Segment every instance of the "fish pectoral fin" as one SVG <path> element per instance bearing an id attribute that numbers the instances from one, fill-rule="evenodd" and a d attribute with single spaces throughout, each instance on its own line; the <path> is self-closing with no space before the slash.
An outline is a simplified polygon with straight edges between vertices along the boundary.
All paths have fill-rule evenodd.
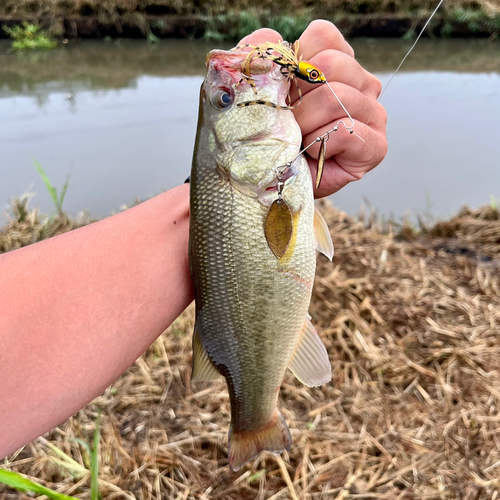
<path id="1" fill-rule="evenodd" d="M 331 261 L 333 257 L 334 253 L 334 249 L 333 244 L 328 226 L 325 220 L 317 207 L 315 207 L 314 216 L 315 241 L 317 250 L 322 253 Z"/>
<path id="2" fill-rule="evenodd" d="M 229 433 L 229 466 L 233 471 L 237 471 L 247 462 L 258 455 L 262 451 L 266 450 L 276 453 L 281 453 L 284 449 L 289 450 L 292 442 L 292 439 L 287 425 L 280 411 L 276 408 L 275 412 L 271 420 L 261 428 L 253 430 L 248 430 L 244 432 L 234 432 L 231 426 Z"/>
<path id="3" fill-rule="evenodd" d="M 331 380 L 331 367 L 327 351 L 317 332 L 308 317 L 305 322 L 302 334 L 289 364 L 289 368 L 297 378 L 300 381 L 305 385 L 311 387 L 319 386 L 328 382 Z"/>
<path id="4" fill-rule="evenodd" d="M 196 325 L 195 326 L 192 343 L 193 353 L 192 370 L 191 381 L 208 381 L 213 380 L 221 376 L 217 369 L 209 357 L 206 351 L 201 343 Z"/>

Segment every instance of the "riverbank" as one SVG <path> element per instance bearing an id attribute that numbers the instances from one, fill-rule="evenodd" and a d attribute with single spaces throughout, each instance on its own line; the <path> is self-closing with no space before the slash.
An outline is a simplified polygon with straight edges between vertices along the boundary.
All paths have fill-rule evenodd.
<path id="1" fill-rule="evenodd" d="M 263 0 L 250 3 L 246 0 L 231 2 L 216 0 L 179 2 L 174 0 L 147 0 L 140 2 L 128 2 L 124 0 L 68 0 L 61 2 L 54 0 L 5 0 L 0 6 L 0 36 L 6 36 L 1 27 L 14 25 L 25 21 L 41 24 L 55 36 L 69 39 L 92 38 L 164 38 L 168 37 L 189 38 L 202 38 L 216 40 L 235 40 L 264 25 L 278 30 L 286 39 L 293 40 L 299 36 L 311 20 L 321 18 L 334 22 L 346 36 L 394 37 L 411 36 L 422 28 L 438 2 L 421 0 L 388 2 L 382 1 L 353 0 L 319 1 L 306 7 L 298 0 L 291 1 L 277 0 L 271 4 Z M 492 2 L 465 0 L 449 0 L 443 4 L 427 30 L 427 36 L 442 37 L 456 36 L 469 37 L 496 37 L 500 31 L 500 7 Z"/>
<path id="2" fill-rule="evenodd" d="M 424 498 L 428 500 L 497 498 L 500 490 L 498 431 L 500 424 L 500 315 L 500 210 L 490 205 L 477 210 L 462 209 L 455 217 L 415 231 L 411 226 L 383 224 L 375 218 L 368 226 L 329 206 L 322 206 L 336 248 L 333 264 L 320 256 L 310 314 L 330 354 L 334 382 L 319 388 L 305 388 L 287 373 L 281 392 L 280 407 L 291 428 L 294 442 L 283 463 L 268 453 L 234 474 L 227 471 L 227 433 L 229 422 L 229 402 L 223 382 L 191 384 L 190 378 L 193 308 L 189 308 L 116 383 L 70 420 L 10 458 L 1 466 L 33 477 L 66 494 L 88 499 L 91 482 L 61 466 L 61 458 L 50 446 L 56 446 L 85 468 L 85 451 L 78 438 L 90 443 L 96 417 L 101 414 L 100 470 L 102 499 L 121 498 L 249 499 Z M 22 201 L 13 204 L 9 221 L 0 231 L 0 254 L 91 222 L 87 217 L 74 220 L 63 215 L 48 221 Z M 18 499 L 18 494 L 0 485 L 0 497 L 4 500 Z"/>

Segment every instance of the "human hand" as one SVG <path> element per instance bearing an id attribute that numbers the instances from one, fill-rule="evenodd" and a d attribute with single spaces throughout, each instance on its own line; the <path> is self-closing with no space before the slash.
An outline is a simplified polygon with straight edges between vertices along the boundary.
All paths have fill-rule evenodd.
<path id="1" fill-rule="evenodd" d="M 323 73 L 342 103 L 354 120 L 354 135 L 350 133 L 341 123 L 336 132 L 332 132 L 326 144 L 325 165 L 320 187 L 315 190 L 315 198 L 327 196 L 337 191 L 350 182 L 361 179 L 365 174 L 379 164 L 387 153 L 386 126 L 387 116 L 384 108 L 376 101 L 381 91 L 381 83 L 376 77 L 364 69 L 355 59 L 353 50 L 336 27 L 328 21 L 318 20 L 312 22 L 299 39 L 299 57 L 316 65 Z M 325 84 L 312 84 L 299 80 L 302 96 L 302 103 L 293 110 L 297 121 L 302 131 L 304 147 L 311 144 L 315 139 L 333 128 L 341 119 L 350 127 L 351 122 L 338 102 Z M 257 45 L 268 41 L 275 42 L 282 38 L 276 31 L 263 28 L 242 39 L 239 44 Z M 306 155 L 313 179 L 316 179 L 317 163 L 320 145 L 317 143 L 307 150 Z M 291 101 L 297 105 L 298 95 L 296 88 L 291 86 Z"/>

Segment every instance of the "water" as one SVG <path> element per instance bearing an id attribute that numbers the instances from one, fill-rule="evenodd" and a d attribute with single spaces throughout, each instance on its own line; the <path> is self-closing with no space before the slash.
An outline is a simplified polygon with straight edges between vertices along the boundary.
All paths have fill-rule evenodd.
<path id="1" fill-rule="evenodd" d="M 144 199 L 182 183 L 189 174 L 196 127 L 199 89 L 203 76 L 205 55 L 215 45 L 199 42 L 171 40 L 152 48 L 142 41 L 124 41 L 117 43 L 87 42 L 60 48 L 46 54 L 8 54 L 8 42 L 0 43 L 0 204 L 6 204 L 9 198 L 29 191 L 37 193 L 33 202 L 49 213 L 54 207 L 33 165 L 34 157 L 40 162 L 55 185 L 62 187 L 69 173 L 70 181 L 64 206 L 71 214 L 87 208 L 95 217 L 107 215 L 138 198 Z M 335 205 L 350 213 L 358 212 L 367 201 L 383 215 L 429 212 L 441 218 L 451 215 L 463 204 L 478 206 L 500 196 L 500 44 L 479 40 L 422 40 L 392 83 L 382 100 L 388 112 L 389 153 L 383 163 L 361 181 L 349 185 L 333 196 Z M 385 83 L 410 46 L 397 40 L 352 40 L 359 61 Z"/>

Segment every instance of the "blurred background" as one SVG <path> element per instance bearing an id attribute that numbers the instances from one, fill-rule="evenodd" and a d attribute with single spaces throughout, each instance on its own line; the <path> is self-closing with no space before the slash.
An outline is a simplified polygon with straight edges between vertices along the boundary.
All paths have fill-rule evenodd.
<path id="1" fill-rule="evenodd" d="M 358 60 L 386 84 L 438 2 L 432 1 L 265 1 L 226 1 L 128 0 L 3 0 L 0 4 L 0 100 L 0 206 L 6 207 L 9 200 L 28 192 L 37 193 L 32 203 L 48 214 L 54 210 L 52 199 L 34 165 L 37 160 L 54 186 L 60 190 L 70 178 L 63 207 L 70 215 L 85 209 L 97 218 L 182 183 L 189 174 L 196 130 L 199 88 L 204 74 L 206 53 L 213 48 L 231 48 L 239 38 L 262 26 L 274 27 L 289 41 L 295 40 L 312 19 L 325 18 L 336 23 L 355 49 Z M 388 112 L 389 153 L 383 163 L 360 182 L 352 183 L 331 198 L 335 205 L 351 214 L 370 208 L 392 218 L 423 216 L 448 218 L 464 204 L 471 206 L 500 203 L 500 40 L 500 8 L 486 2 L 449 0 L 445 2 L 381 100 Z"/>

